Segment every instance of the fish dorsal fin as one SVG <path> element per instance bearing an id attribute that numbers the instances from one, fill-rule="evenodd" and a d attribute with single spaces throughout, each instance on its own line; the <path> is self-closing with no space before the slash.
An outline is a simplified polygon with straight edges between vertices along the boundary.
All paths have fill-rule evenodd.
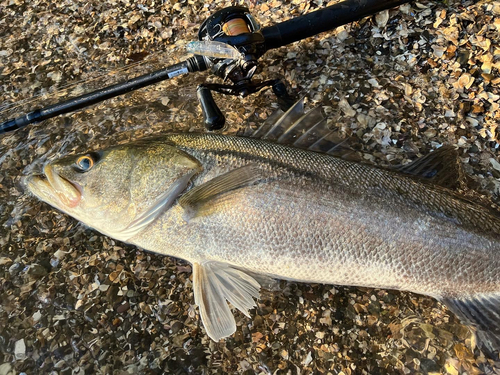
<path id="1" fill-rule="evenodd" d="M 212 340 L 217 341 L 233 334 L 236 330 L 236 325 L 234 317 L 226 301 L 230 302 L 233 306 L 250 318 L 249 310 L 255 306 L 254 298 L 259 298 L 260 285 L 257 281 L 243 271 L 233 268 L 227 264 L 214 261 L 193 264 L 193 286 L 195 303 L 199 306 L 201 319 L 207 333 Z"/>
<path id="2" fill-rule="evenodd" d="M 305 113 L 304 106 L 304 100 L 300 99 L 286 112 L 279 110 L 275 112 L 256 130 L 248 129 L 239 134 L 247 137 L 272 141 L 277 143 L 291 145 L 295 147 L 313 151 L 334 154 L 340 147 L 347 148 L 344 140 L 340 138 L 337 131 L 330 129 L 320 107 L 316 107 Z"/>
<path id="3" fill-rule="evenodd" d="M 282 115 L 279 118 L 275 118 L 276 115 L 271 115 L 269 119 L 265 121 L 263 125 L 254 131 L 251 137 L 261 139 L 266 139 L 274 141 L 277 140 L 280 135 L 293 124 L 303 116 L 304 112 L 304 102 L 302 98 L 289 109 Z M 277 113 L 280 114 L 279 110 Z"/>
<path id="4" fill-rule="evenodd" d="M 500 218 L 500 207 L 480 191 L 478 191 L 478 185 L 464 170 L 456 149 L 452 146 L 446 145 L 408 164 L 394 168 L 399 172 L 419 178 L 421 180 L 455 191 L 458 197 L 464 200 L 478 204 L 489 210 L 489 212 L 495 216 Z"/>
<path id="5" fill-rule="evenodd" d="M 202 184 L 195 187 L 182 196 L 179 200 L 179 203 L 182 208 L 191 210 L 199 208 L 204 203 L 219 195 L 254 183 L 262 178 L 262 171 L 254 164 L 250 164 L 245 166 L 235 169 L 214 178 Z"/>
<path id="6" fill-rule="evenodd" d="M 442 147 L 406 165 L 396 167 L 395 169 L 402 173 L 413 176 L 419 177 L 434 184 L 453 190 L 466 187 L 466 176 L 459 158 L 457 150 L 452 146 L 442 146 Z"/>

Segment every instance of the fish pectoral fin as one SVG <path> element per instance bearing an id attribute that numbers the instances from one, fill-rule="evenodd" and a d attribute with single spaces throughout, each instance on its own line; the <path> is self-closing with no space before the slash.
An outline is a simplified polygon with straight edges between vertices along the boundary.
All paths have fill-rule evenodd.
<path id="1" fill-rule="evenodd" d="M 161 214 L 170 208 L 175 200 L 188 185 L 191 179 L 196 173 L 196 171 L 191 171 L 178 179 L 162 194 L 157 199 L 147 210 L 139 215 L 126 227 L 118 232 L 110 234 L 115 237 L 125 241 L 135 236 L 150 224 Z"/>
<path id="2" fill-rule="evenodd" d="M 500 348 L 500 294 L 480 294 L 458 298 L 443 297 L 438 299 L 443 303 L 466 324 L 470 325 L 476 329 L 476 334 L 479 345 L 488 356 L 495 360 L 499 360 Z"/>
<path id="3" fill-rule="evenodd" d="M 211 180 L 193 188 L 179 199 L 180 206 L 191 212 L 197 208 L 202 204 L 222 194 L 254 183 L 263 178 L 262 171 L 254 164 L 251 164 L 232 170 Z"/>
<path id="4" fill-rule="evenodd" d="M 201 263 L 193 263 L 193 286 L 195 303 L 199 306 L 201 319 L 207 333 L 212 340 L 217 341 L 233 334 L 236 330 L 236 325 L 234 317 L 226 301 L 230 302 L 236 308 L 249 317 L 249 310 L 255 306 L 254 298 L 258 298 L 260 286 L 257 281 L 242 271 L 234 268 L 224 263 L 212 261 Z"/>

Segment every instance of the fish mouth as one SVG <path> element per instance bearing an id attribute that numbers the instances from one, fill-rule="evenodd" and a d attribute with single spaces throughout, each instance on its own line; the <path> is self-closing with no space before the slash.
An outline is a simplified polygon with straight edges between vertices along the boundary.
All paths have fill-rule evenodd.
<path id="1" fill-rule="evenodd" d="M 44 174 L 34 175 L 28 176 L 25 180 L 25 184 L 28 190 L 40 199 L 54 206 L 62 208 L 74 208 L 80 203 L 82 196 L 82 188 L 77 184 L 71 182 L 58 174 L 50 164 L 49 164 L 44 167 Z"/>

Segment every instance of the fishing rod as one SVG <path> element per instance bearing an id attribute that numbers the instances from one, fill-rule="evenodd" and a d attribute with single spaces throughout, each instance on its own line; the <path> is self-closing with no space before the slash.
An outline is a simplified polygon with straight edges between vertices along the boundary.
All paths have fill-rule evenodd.
<path id="1" fill-rule="evenodd" d="M 346 0 L 325 8 L 268 27 L 262 28 L 246 7 L 233 6 L 217 11 L 203 22 L 198 33 L 198 41 L 190 42 L 186 48 L 195 55 L 171 66 L 49 106 L 31 111 L 27 113 L 0 123 L 0 134 L 9 132 L 63 114 L 75 111 L 108 99 L 166 80 L 185 74 L 208 70 L 230 84 L 201 83 L 197 89 L 197 96 L 200 102 L 206 128 L 211 131 L 221 129 L 225 123 L 225 117 L 213 99 L 212 92 L 245 97 L 267 87 L 271 87 L 282 109 L 287 110 L 296 100 L 289 94 L 285 85 L 280 78 L 267 81 L 251 81 L 258 66 L 258 59 L 269 50 L 281 47 L 358 20 L 370 15 L 410 2 L 410 0 Z"/>

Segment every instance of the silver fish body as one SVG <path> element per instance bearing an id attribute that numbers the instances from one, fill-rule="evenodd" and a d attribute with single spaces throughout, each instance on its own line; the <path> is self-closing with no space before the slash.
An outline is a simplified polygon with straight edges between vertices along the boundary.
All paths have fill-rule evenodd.
<path id="1" fill-rule="evenodd" d="M 257 165 L 262 172 L 263 181 L 228 192 L 214 199 L 201 215 L 188 220 L 182 207 L 174 206 L 148 228 L 135 237 L 131 238 L 130 242 L 147 249 L 168 255 L 178 255 L 192 262 L 211 260 L 225 262 L 243 269 L 296 281 L 401 289 L 434 296 L 496 292 L 500 291 L 500 219 L 445 189 L 427 185 L 397 173 L 324 155 L 257 140 L 213 135 L 186 135 L 172 135 L 165 140 L 201 161 L 204 172 L 195 178 L 193 185 L 199 185 L 231 170 L 246 165 Z"/>
<path id="2" fill-rule="evenodd" d="M 141 151 L 135 145 L 121 146 L 123 162 L 132 164 L 116 180 L 128 179 L 128 193 L 125 183 L 119 184 L 124 190 L 113 197 L 126 196 L 127 202 L 117 204 L 121 217 L 131 212 L 131 219 L 121 224 L 121 229 L 100 228 L 92 220 L 63 207 L 58 207 L 104 233 L 154 252 L 186 259 L 194 265 L 195 298 L 208 334 L 216 340 L 235 332 L 234 318 L 228 316 L 226 300 L 247 314 L 259 285 L 247 272 L 295 281 L 399 289 L 432 296 L 444 302 L 465 321 L 475 326 L 482 332 L 499 321 L 500 273 L 500 213 L 475 203 L 453 191 L 421 181 L 415 177 L 322 154 L 255 139 L 207 134 L 172 134 L 151 141 L 151 148 L 146 140 L 139 143 Z M 176 156 L 187 160 L 170 181 L 181 181 L 174 190 L 158 170 L 159 166 L 171 170 L 172 157 L 163 157 L 158 145 L 168 145 Z M 156 196 L 161 195 L 161 186 L 169 192 L 160 198 L 131 202 L 131 196 L 141 196 L 140 189 L 134 188 L 138 178 L 142 190 L 154 186 Z M 78 178 L 68 171 L 67 162 L 49 167 L 50 171 L 71 182 Z M 492 350 L 497 348 L 498 327 L 482 338 L 489 342 Z M 28 185 L 35 194 L 57 207 L 56 203 L 44 198 L 36 186 L 40 181 L 31 180 Z M 480 318 L 473 314 L 470 305 L 486 311 Z M 76 182 L 84 197 L 87 192 L 84 182 Z M 141 163 L 140 152 L 146 153 L 150 161 Z M 134 163 L 124 150 L 133 150 Z M 151 163 L 154 154 L 159 160 Z M 100 162 L 105 165 L 107 156 Z"/>

